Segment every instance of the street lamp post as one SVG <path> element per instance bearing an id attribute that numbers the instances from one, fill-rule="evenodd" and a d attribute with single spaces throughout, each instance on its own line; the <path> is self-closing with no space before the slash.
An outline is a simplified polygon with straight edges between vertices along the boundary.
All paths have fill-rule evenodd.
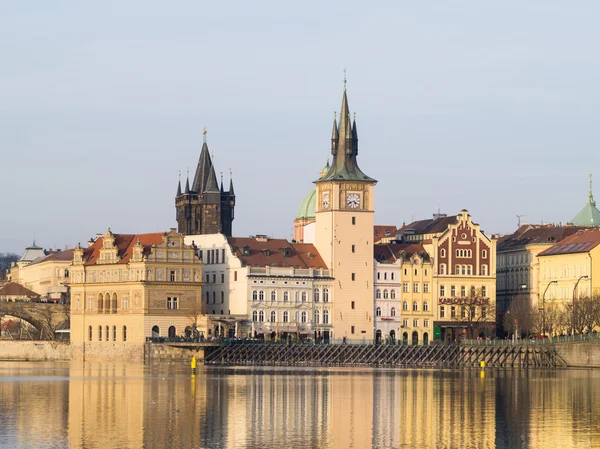
<path id="1" fill-rule="evenodd" d="M 573 321 L 575 313 L 575 308 L 576 290 L 578 285 L 581 280 L 588 280 L 590 276 L 586 275 L 583 275 L 585 276 L 580 276 L 576 282 L 573 290 L 572 305 L 571 330 L 572 328 L 572 330 L 573 335 L 575 332 L 575 328 L 573 325 Z"/>
<path id="2" fill-rule="evenodd" d="M 545 323 L 545 296 L 548 289 L 552 284 L 557 284 L 558 282 L 557 280 L 553 280 L 548 283 L 548 284 L 545 290 L 544 291 L 542 298 L 542 330 L 544 337 L 545 335 L 546 330 Z"/>

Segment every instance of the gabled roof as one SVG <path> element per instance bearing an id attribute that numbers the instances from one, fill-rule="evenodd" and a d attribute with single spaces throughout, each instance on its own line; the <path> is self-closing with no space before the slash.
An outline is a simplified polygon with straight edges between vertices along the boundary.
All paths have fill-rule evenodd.
<path id="1" fill-rule="evenodd" d="M 7 296 L 9 297 L 14 296 L 23 297 L 23 296 L 31 298 L 39 297 L 40 295 L 33 291 L 25 287 L 20 284 L 13 282 L 9 282 L 0 289 L 0 297 Z"/>
<path id="2" fill-rule="evenodd" d="M 498 252 L 500 252 L 522 247 L 526 245 L 535 244 L 555 244 L 581 230 L 590 229 L 585 227 L 567 226 L 543 225 L 538 225 L 524 224 L 512 234 L 502 237 L 498 243 Z"/>
<path id="3" fill-rule="evenodd" d="M 421 244 L 409 243 L 391 243 L 387 244 L 374 244 L 374 259 L 379 262 L 389 262 L 393 263 L 396 259 L 403 257 L 408 258 L 416 254 L 423 258 L 425 260 L 429 260 L 429 255 Z"/>
<path id="4" fill-rule="evenodd" d="M 574 234 L 562 240 L 558 243 L 537 255 L 539 256 L 548 256 L 564 254 L 586 253 L 590 251 L 600 244 L 600 230 L 595 228 L 591 229 L 580 230 Z"/>
<path id="5" fill-rule="evenodd" d="M 139 240 L 144 247 L 143 254 L 145 255 L 151 252 L 152 245 L 158 245 L 162 243 L 165 233 L 151 233 L 147 234 L 113 234 L 115 241 L 115 246 L 118 250 L 117 254 L 120 259 L 117 263 L 128 263 L 133 253 L 133 248 Z M 103 246 L 104 237 L 98 237 L 91 247 L 84 249 L 83 262 L 87 265 L 92 265 L 96 263 L 100 255 L 100 250 Z"/>
<path id="6" fill-rule="evenodd" d="M 316 249 L 313 244 L 299 243 L 291 243 L 284 239 L 252 238 L 243 238 L 231 237 L 227 239 L 234 255 L 242 261 L 243 266 L 266 267 L 266 266 L 281 267 L 312 268 L 328 268 Z"/>
<path id="7" fill-rule="evenodd" d="M 402 231 L 406 232 L 410 230 L 414 231 L 415 234 L 434 234 L 443 232 L 447 229 L 449 225 L 454 224 L 458 222 L 457 216 L 444 216 L 438 217 L 432 219 L 428 219 L 416 221 L 402 227 Z"/>
<path id="8" fill-rule="evenodd" d="M 43 262 L 56 261 L 63 261 L 68 262 L 72 261 L 73 257 L 74 249 L 67 249 L 69 250 L 57 251 L 42 258 L 37 259 L 30 265 L 38 264 Z"/>

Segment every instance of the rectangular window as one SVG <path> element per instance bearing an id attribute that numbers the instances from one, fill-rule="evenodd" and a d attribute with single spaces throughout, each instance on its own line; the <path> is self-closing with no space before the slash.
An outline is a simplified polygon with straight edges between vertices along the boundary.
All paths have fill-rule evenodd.
<path id="1" fill-rule="evenodd" d="M 355 332 L 355 326 L 351 326 L 351 334 L 354 334 Z"/>
<path id="2" fill-rule="evenodd" d="M 225 249 L 222 249 L 221 260 L 222 263 L 225 263 Z"/>
<path id="3" fill-rule="evenodd" d="M 174 271 L 170 271 L 170 280 L 171 282 L 175 282 L 176 280 L 176 272 Z"/>
<path id="4" fill-rule="evenodd" d="M 352 273 L 351 276 L 351 280 L 354 281 L 355 281 L 355 273 Z"/>
<path id="5" fill-rule="evenodd" d="M 423 288 L 423 292 L 425 293 L 429 293 L 429 285 L 428 283 L 424 283 Z"/>
<path id="6" fill-rule="evenodd" d="M 355 245 L 351 245 L 351 252 L 354 253 L 355 253 Z"/>
<path id="7" fill-rule="evenodd" d="M 215 263 L 218 264 L 219 262 L 219 251 L 217 250 L 215 250 Z"/>
<path id="8" fill-rule="evenodd" d="M 413 320 L 413 327 L 418 327 L 419 325 L 419 321 L 417 320 Z"/>
<path id="9" fill-rule="evenodd" d="M 395 280 L 395 274 L 393 271 L 391 274 L 391 280 Z"/>
<path id="10" fill-rule="evenodd" d="M 414 271 L 414 275 L 417 276 L 418 276 L 418 269 L 415 269 Z"/>
<path id="11" fill-rule="evenodd" d="M 425 269 L 424 271 L 424 275 L 427 276 L 428 276 L 428 269 Z"/>
<path id="12" fill-rule="evenodd" d="M 178 301 L 178 297 L 168 297 L 167 300 L 167 309 L 172 310 L 176 310 L 180 307 L 177 306 L 179 305 Z"/>
<path id="13" fill-rule="evenodd" d="M 356 218 L 354 217 L 352 217 L 352 225 L 355 225 L 356 223 Z"/>
<path id="14" fill-rule="evenodd" d="M 419 285 L 418 283 L 414 283 L 413 286 L 413 292 L 415 293 L 419 293 Z"/>
<path id="15" fill-rule="evenodd" d="M 216 274 L 213 274 L 212 277 L 212 282 L 215 283 L 216 283 Z"/>
<path id="16" fill-rule="evenodd" d="M 456 318 L 456 308 L 455 306 L 451 306 L 451 318 Z"/>
<path id="17" fill-rule="evenodd" d="M 206 276 L 206 283 L 210 283 L 210 276 L 208 273 Z"/>
<path id="18" fill-rule="evenodd" d="M 221 273 L 221 283 L 224 283 L 225 281 L 225 277 L 224 273 Z"/>
<path id="19" fill-rule="evenodd" d="M 405 267 L 404 271 L 404 275 L 407 276 L 408 272 L 408 271 Z"/>
<path id="20" fill-rule="evenodd" d="M 450 296 L 452 297 L 456 297 L 456 288 L 455 286 L 451 286 L 451 292 Z"/>
<path id="21" fill-rule="evenodd" d="M 234 281 L 237 281 L 237 271 L 234 271 Z"/>
<path id="22" fill-rule="evenodd" d="M 429 327 L 429 320 L 424 320 L 424 327 Z"/>
<path id="23" fill-rule="evenodd" d="M 481 317 L 485 319 L 487 315 L 487 308 L 484 306 L 482 306 L 481 313 Z"/>
<path id="24" fill-rule="evenodd" d="M 487 297 L 487 287 L 483 286 L 481 289 L 482 297 Z"/>
<path id="25" fill-rule="evenodd" d="M 351 309 L 355 309 L 355 301 L 352 301 L 351 304 Z"/>
<path id="26" fill-rule="evenodd" d="M 198 250 L 198 256 L 201 262 L 202 260 L 203 262 L 203 252 L 202 250 Z"/>
<path id="27" fill-rule="evenodd" d="M 466 288 L 465 286 L 461 286 L 461 297 L 465 297 L 466 295 Z"/>
<path id="28" fill-rule="evenodd" d="M 380 272 L 377 272 L 377 279 L 380 280 Z"/>
<path id="29" fill-rule="evenodd" d="M 409 284 L 405 282 L 404 284 L 403 282 L 403 291 L 404 293 L 408 293 L 409 291 Z"/>
<path id="30" fill-rule="evenodd" d="M 445 297 L 445 286 L 441 285 L 443 286 L 440 286 L 440 297 Z"/>
<path id="31" fill-rule="evenodd" d="M 445 318 L 445 306 L 441 306 L 440 309 L 440 318 Z"/>

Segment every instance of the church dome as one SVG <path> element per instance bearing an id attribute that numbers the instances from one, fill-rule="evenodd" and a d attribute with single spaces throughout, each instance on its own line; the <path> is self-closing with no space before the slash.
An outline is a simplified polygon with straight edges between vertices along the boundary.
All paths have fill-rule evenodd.
<path id="1" fill-rule="evenodd" d="M 315 197 L 316 195 L 316 187 L 308 193 L 302 201 L 300 205 L 296 219 L 315 219 L 315 215 L 316 201 Z"/>

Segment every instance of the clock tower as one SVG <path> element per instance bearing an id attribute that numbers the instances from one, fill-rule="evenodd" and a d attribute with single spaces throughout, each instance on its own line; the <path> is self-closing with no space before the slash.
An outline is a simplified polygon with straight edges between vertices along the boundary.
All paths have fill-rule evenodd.
<path id="1" fill-rule="evenodd" d="M 364 174 L 357 164 L 358 142 L 356 119 L 352 124 L 349 110 L 346 89 L 344 88 L 342 104 L 339 120 L 334 119 L 331 147 L 333 159 L 328 171 L 316 181 L 315 238 L 315 245 L 323 259 L 329 266 L 335 279 L 333 291 L 333 318 L 334 338 L 339 339 L 357 340 L 374 338 L 373 242 L 374 234 L 374 187 L 377 181 Z"/>

